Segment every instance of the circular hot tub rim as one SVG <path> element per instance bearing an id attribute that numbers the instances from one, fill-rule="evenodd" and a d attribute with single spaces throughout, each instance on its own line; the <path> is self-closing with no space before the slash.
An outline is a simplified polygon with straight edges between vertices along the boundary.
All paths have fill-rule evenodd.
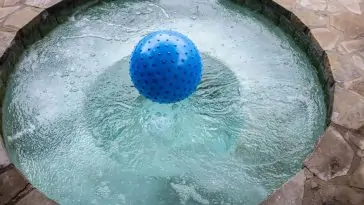
<path id="1" fill-rule="evenodd" d="M 321 82 L 326 92 L 327 118 L 327 128 L 323 135 L 319 137 L 313 152 L 307 156 L 300 171 L 263 201 L 262 205 L 306 205 L 331 203 L 350 204 L 364 204 L 364 80 L 362 76 L 364 63 L 364 0 L 333 1 L 311 0 L 232 0 L 236 3 L 261 13 L 294 38 L 298 44 L 307 54 L 316 68 Z M 66 21 L 68 16 L 78 7 L 103 2 L 99 1 L 75 0 L 52 0 L 36 1 L 32 0 L 20 1 L 13 0 L 0 3 L 0 8 L 5 14 L 0 16 L 0 100 L 1 106 L 3 100 L 8 77 L 24 50 L 36 41 L 40 39 L 58 25 Z M 57 203 L 44 195 L 31 185 L 9 160 L 1 138 L 0 139 L 0 205 L 24 204 L 49 205 Z"/>

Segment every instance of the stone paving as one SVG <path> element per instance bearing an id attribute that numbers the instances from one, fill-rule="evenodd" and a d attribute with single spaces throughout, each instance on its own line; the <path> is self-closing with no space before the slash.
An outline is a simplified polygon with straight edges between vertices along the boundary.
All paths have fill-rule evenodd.
<path id="1" fill-rule="evenodd" d="M 364 0 L 233 0 L 236 2 L 262 13 L 295 38 L 300 46 L 307 51 L 313 62 L 319 69 L 320 77 L 327 91 L 328 117 L 329 121 L 328 127 L 316 144 L 314 150 L 303 163 L 302 170 L 267 198 L 261 205 L 364 205 Z M 8 74 L 25 48 L 48 33 L 52 28 L 65 21 L 64 16 L 77 6 L 88 1 L 85 0 L 0 0 L 0 103 L 3 96 Z M 34 188 L 14 166 L 9 160 L 0 137 L 0 205 L 52 205 L 57 203 L 48 198 Z"/>

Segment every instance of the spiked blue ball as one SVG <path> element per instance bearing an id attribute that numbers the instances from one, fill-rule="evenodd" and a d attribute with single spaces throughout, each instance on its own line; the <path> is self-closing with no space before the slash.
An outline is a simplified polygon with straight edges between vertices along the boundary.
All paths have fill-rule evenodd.
<path id="1" fill-rule="evenodd" d="M 158 32 L 153 32 L 143 38 L 136 46 L 132 54 L 130 64 L 130 74 L 132 82 L 141 95 L 145 96 L 146 98 L 159 103 L 174 103 L 183 100 L 192 94 L 196 89 L 201 80 L 202 74 L 202 62 L 200 54 L 198 50 L 192 41 L 184 35 L 174 31 L 156 31 Z"/>

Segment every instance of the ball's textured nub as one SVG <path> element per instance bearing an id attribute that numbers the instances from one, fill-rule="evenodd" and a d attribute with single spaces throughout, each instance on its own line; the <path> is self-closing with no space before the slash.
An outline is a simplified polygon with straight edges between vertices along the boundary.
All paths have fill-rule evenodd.
<path id="1" fill-rule="evenodd" d="M 141 95 L 155 102 L 162 103 L 174 103 L 183 100 L 192 94 L 196 89 L 201 80 L 202 74 L 202 63 L 200 53 L 192 41 L 184 35 L 174 31 L 158 31 L 149 34 L 142 39 L 137 45 L 131 56 L 130 67 L 130 75 L 134 85 Z"/>

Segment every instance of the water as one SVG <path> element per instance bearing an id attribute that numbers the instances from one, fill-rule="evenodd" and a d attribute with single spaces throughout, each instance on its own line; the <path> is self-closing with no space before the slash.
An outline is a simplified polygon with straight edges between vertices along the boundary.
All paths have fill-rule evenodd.
<path id="1" fill-rule="evenodd" d="M 323 93 L 314 69 L 306 57 L 286 35 L 261 17 L 226 1 L 208 0 L 180 1 L 160 0 L 156 1 L 112 1 L 79 11 L 40 42 L 35 43 L 24 55 L 11 76 L 4 103 L 3 122 L 5 143 L 11 158 L 36 187 L 63 205 L 89 205 L 94 204 L 117 205 L 203 205 L 207 204 L 226 205 L 256 205 L 300 169 L 303 159 L 311 151 L 317 138 L 324 130 L 326 112 Z M 196 93 L 183 102 L 171 105 L 161 105 L 153 103 L 138 95 L 128 76 L 128 61 L 133 47 L 142 36 L 157 29 L 173 29 L 188 35 L 201 51 L 205 67 L 202 81 Z"/>

